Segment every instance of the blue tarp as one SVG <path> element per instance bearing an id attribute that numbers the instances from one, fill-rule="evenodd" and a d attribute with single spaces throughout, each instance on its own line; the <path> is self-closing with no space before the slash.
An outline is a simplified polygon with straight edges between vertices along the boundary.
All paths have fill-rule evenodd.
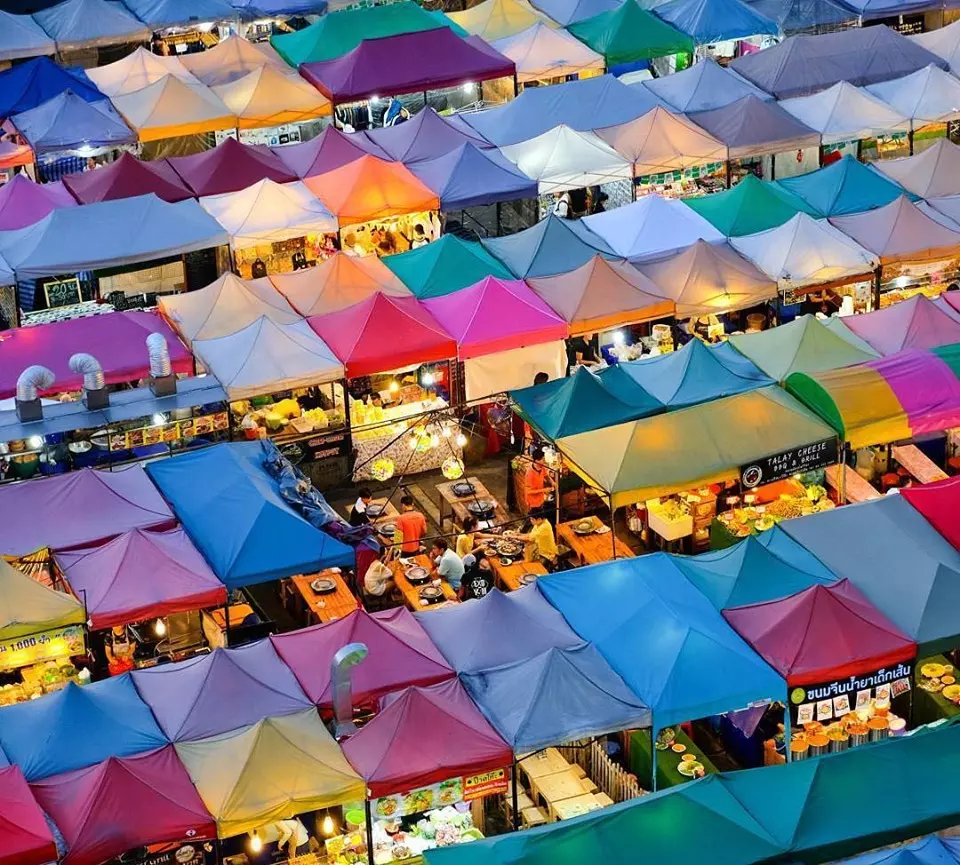
<path id="1" fill-rule="evenodd" d="M 588 262 L 593 256 L 599 254 L 611 261 L 618 258 L 606 242 L 578 220 L 567 220 L 550 214 L 535 225 L 514 234 L 482 241 L 485 248 L 508 268 L 518 278 L 553 276 L 573 270 Z"/>
<path id="2" fill-rule="evenodd" d="M 55 44 L 30 15 L 17 15 L 0 10 L 0 60 L 10 60 L 55 54 L 56 49 Z"/>
<path id="3" fill-rule="evenodd" d="M 150 30 L 120 3 L 109 0 L 64 0 L 53 7 L 34 13 L 35 20 L 56 43 L 59 51 L 106 45 L 147 41 L 150 37 Z"/>
<path id="4" fill-rule="evenodd" d="M 197 23 L 212 23 L 236 18 L 237 12 L 227 0 L 124 0 L 125 5 L 142 21 L 154 28 L 160 28 Z"/>
<path id="5" fill-rule="evenodd" d="M 66 90 L 71 90 L 87 102 L 96 102 L 107 98 L 93 84 L 82 70 L 62 67 L 47 57 L 38 57 L 0 72 L 0 119 L 35 108 Z"/>
<path id="6" fill-rule="evenodd" d="M 788 36 L 798 33 L 857 21 L 857 14 L 842 4 L 833 0 L 748 0 L 749 4 L 758 12 L 777 22 L 784 35 Z"/>
<path id="7" fill-rule="evenodd" d="M 650 724 L 650 712 L 617 675 L 593 646 L 586 644 L 574 649 L 550 649 L 532 658 L 479 673 L 462 675 L 461 679 L 471 696 L 491 723 L 517 753 L 530 752 L 572 741 L 627 729 L 646 727 Z"/>
<path id="8" fill-rule="evenodd" d="M 535 584 L 506 594 L 496 589 L 484 597 L 439 610 L 415 613 L 419 622 L 452 667 L 459 673 L 472 673 L 522 661 L 553 648 L 569 649 L 582 645 L 583 641 L 543 596 Z"/>
<path id="9" fill-rule="evenodd" d="M 728 40 L 741 39 L 759 35 L 779 35 L 777 23 L 762 15 L 741 0 L 671 0 L 654 8 L 655 14 L 691 37 L 697 45 L 706 45 Z"/>
<path id="10" fill-rule="evenodd" d="M 666 554 L 659 553 L 630 559 L 622 559 L 538 579 L 537 586 L 579 634 L 595 646 L 630 687 L 652 710 L 655 729 L 744 707 L 755 701 L 782 699 L 787 684 L 734 631 Z"/>
<path id="11" fill-rule="evenodd" d="M 464 115 L 465 119 L 489 141 L 498 146 L 514 144 L 528 140 L 548 131 L 560 123 L 578 131 L 591 131 L 628 122 L 647 113 L 659 103 L 646 89 L 627 86 L 610 74 L 545 87 L 526 87 L 517 98 L 502 105 L 480 113 Z"/>
<path id="12" fill-rule="evenodd" d="M 564 27 L 616 9 L 621 5 L 620 0 L 533 0 L 532 5 L 544 13 L 550 18 Z"/>
<path id="13" fill-rule="evenodd" d="M 836 864 L 837 865 L 955 865 L 960 862 L 960 840 L 930 836 L 901 847 L 872 851 Z"/>
<path id="14" fill-rule="evenodd" d="M 20 766 L 27 780 L 31 782 L 69 771 L 93 765 L 111 757 L 130 756 L 168 744 L 150 709 L 137 692 L 128 673 L 84 686 L 70 683 L 63 689 L 34 700 L 0 708 L 0 744 L 11 761 Z"/>
<path id="15" fill-rule="evenodd" d="M 763 100 L 772 100 L 769 95 L 727 68 L 721 66 L 710 56 L 684 70 L 632 86 L 636 87 L 643 86 L 675 110 L 682 112 L 696 112 L 724 107 L 748 95 L 753 95 Z"/>
<path id="16" fill-rule="evenodd" d="M 263 450 L 259 442 L 220 445 L 149 464 L 146 470 L 217 575 L 230 589 L 304 573 L 311 573 L 333 566 L 353 566 L 355 557 L 352 549 L 314 527 L 292 509 L 281 497 L 277 485 L 263 466 Z"/>
<path id="17" fill-rule="evenodd" d="M 11 121 L 26 139 L 36 154 L 70 151 L 85 147 L 95 148 L 120 146 L 137 143 L 137 136 L 124 122 L 108 100 L 89 103 L 69 89 L 37 107 L 13 116 Z"/>

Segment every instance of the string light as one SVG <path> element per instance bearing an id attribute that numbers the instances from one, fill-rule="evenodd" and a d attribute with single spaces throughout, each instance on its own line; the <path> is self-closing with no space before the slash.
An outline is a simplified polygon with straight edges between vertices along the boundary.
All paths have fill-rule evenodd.
<path id="1" fill-rule="evenodd" d="M 165 636 L 167 632 L 167 627 L 165 622 L 162 618 L 158 618 L 154 625 L 154 632 L 156 636 L 161 637 Z"/>
<path id="2" fill-rule="evenodd" d="M 254 854 L 258 854 L 262 850 L 263 844 L 257 830 L 253 830 L 252 834 L 249 841 L 249 848 Z"/>
<path id="3" fill-rule="evenodd" d="M 388 389 L 389 389 L 390 393 L 396 393 L 399 391 L 400 387 L 399 383 L 395 380 L 392 380 L 389 385 Z"/>
<path id="4" fill-rule="evenodd" d="M 618 330 L 613 333 L 613 343 L 617 346 L 621 346 L 625 344 L 625 334 L 620 330 Z"/>
<path id="5" fill-rule="evenodd" d="M 448 425 L 442 425 L 442 435 L 446 438 L 450 438 L 452 434 L 452 428 Z"/>
<path id="6" fill-rule="evenodd" d="M 329 813 L 323 818 L 322 825 L 322 831 L 325 836 L 329 837 L 333 835 L 335 831 L 335 826 L 332 818 Z"/>
<path id="7" fill-rule="evenodd" d="M 422 382 L 423 386 L 428 387 L 432 387 L 435 383 L 435 377 L 433 373 L 429 372 L 424 372 L 422 376 Z"/>
<path id="8" fill-rule="evenodd" d="M 461 432 L 457 436 L 455 440 L 456 445 L 461 448 L 467 445 L 467 439 L 465 435 Z"/>

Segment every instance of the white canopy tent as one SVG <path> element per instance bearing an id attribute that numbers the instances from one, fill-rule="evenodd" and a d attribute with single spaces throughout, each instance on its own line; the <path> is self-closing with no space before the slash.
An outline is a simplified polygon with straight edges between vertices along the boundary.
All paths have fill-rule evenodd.
<path id="1" fill-rule="evenodd" d="M 944 27 L 908 37 L 916 43 L 947 62 L 952 73 L 960 72 L 960 21 L 956 21 Z"/>
<path id="2" fill-rule="evenodd" d="M 806 125 L 820 133 L 822 144 L 838 143 L 909 131 L 912 125 L 907 117 L 869 93 L 844 81 L 816 94 L 782 100 L 779 105 Z"/>
<path id="3" fill-rule="evenodd" d="M 87 75 L 101 92 L 110 97 L 132 93 L 171 75 L 192 86 L 201 86 L 201 82 L 192 75 L 176 56 L 163 57 L 156 55 L 142 47 L 138 47 L 133 53 L 115 62 L 86 70 Z"/>
<path id="4" fill-rule="evenodd" d="M 602 74 L 605 68 L 605 58 L 564 30 L 553 28 L 538 20 L 535 24 L 520 32 L 493 42 L 491 46 L 515 63 L 519 83 L 583 74 L 587 72 Z"/>
<path id="5" fill-rule="evenodd" d="M 184 55 L 182 61 L 185 68 L 206 85 L 212 87 L 230 83 L 266 65 L 283 72 L 297 74 L 282 59 L 268 41 L 255 43 L 236 35 L 232 35 L 205 51 Z"/>
<path id="6" fill-rule="evenodd" d="M 111 101 L 116 109 L 136 132 L 141 141 L 147 141 L 236 128 L 238 120 L 210 89 L 202 85 L 198 86 L 189 85 L 172 74 L 166 76 L 138 90 L 113 97 Z"/>
<path id="7" fill-rule="evenodd" d="M 866 90 L 909 119 L 914 129 L 928 125 L 960 119 L 960 80 L 932 64 L 923 69 L 900 78 L 867 86 Z"/>
<path id="8" fill-rule="evenodd" d="M 912 193 L 925 199 L 960 194 L 960 148 L 945 138 L 940 138 L 932 146 L 913 156 L 889 160 L 880 160 L 872 164 L 872 167 Z"/>

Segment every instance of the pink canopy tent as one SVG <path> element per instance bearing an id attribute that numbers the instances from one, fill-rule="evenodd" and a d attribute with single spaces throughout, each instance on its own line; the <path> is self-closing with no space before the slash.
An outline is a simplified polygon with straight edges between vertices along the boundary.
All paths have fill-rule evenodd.
<path id="1" fill-rule="evenodd" d="M 510 766 L 513 760 L 512 750 L 476 707 L 459 681 L 455 679 L 428 687 L 410 687 L 385 697 L 381 712 L 342 745 L 344 754 L 367 784 L 370 796 L 374 798 L 407 791 L 463 776 L 476 774 Z"/>
<path id="2" fill-rule="evenodd" d="M 86 204 L 131 197 L 153 193 L 163 200 L 173 203 L 190 198 L 194 195 L 167 160 L 142 161 L 128 153 L 123 153 L 117 160 L 94 171 L 66 175 L 63 179 L 64 184 L 80 203 Z"/>
<path id="3" fill-rule="evenodd" d="M 299 178 L 266 146 L 243 144 L 233 138 L 227 138 L 214 149 L 188 156 L 170 158 L 169 163 L 194 194 L 199 197 L 229 193 L 244 189 L 265 178 L 281 183 L 292 182 Z"/>
<path id="4" fill-rule="evenodd" d="M 57 553 L 55 558 L 74 594 L 84 599 L 93 629 L 101 629 L 223 604 L 226 599 L 226 588 L 216 577 L 181 527 L 159 532 L 133 529 L 98 547 Z"/>
<path id="5" fill-rule="evenodd" d="M 102 365 L 106 384 L 135 381 L 149 376 L 149 359 L 145 340 L 152 333 L 159 333 L 166 338 L 173 372 L 189 374 L 194 370 L 192 356 L 167 323 L 157 313 L 135 310 L 82 318 L 5 331 L 0 340 L 0 400 L 15 396 L 17 379 L 28 366 L 40 364 L 50 369 L 57 376 L 54 385 L 44 393 L 49 394 L 82 389 L 83 376 L 70 371 L 68 363 L 72 354 L 84 352 L 93 354 Z"/>
<path id="6" fill-rule="evenodd" d="M 42 219 L 57 208 L 76 206 L 77 203 L 62 182 L 38 184 L 21 174 L 14 177 L 0 188 L 0 230 L 13 230 L 27 227 Z"/>
<path id="7" fill-rule="evenodd" d="M 299 144 L 276 147 L 273 151 L 291 171 L 301 178 L 315 177 L 336 169 L 366 155 L 372 155 L 385 160 L 391 159 L 385 152 L 363 133 L 349 134 L 341 131 L 331 125 L 326 127 L 317 137 Z"/>
<path id="8" fill-rule="evenodd" d="M 15 766 L 0 767 L 0 865 L 44 865 L 57 859 L 57 850 L 52 834 L 36 801 L 20 769 Z"/>
<path id="9" fill-rule="evenodd" d="M 960 322 L 922 294 L 918 294 L 913 297 L 867 314 L 844 317 L 843 322 L 852 331 L 884 356 L 908 349 L 929 349 L 960 342 Z"/>
<path id="10" fill-rule="evenodd" d="M 351 672 L 353 706 L 369 705 L 392 690 L 412 685 L 424 686 L 447 680 L 455 675 L 437 648 L 410 612 L 403 607 L 371 614 L 363 610 L 357 610 L 338 620 L 298 631 L 270 637 L 280 656 L 291 669 L 310 699 L 323 710 L 331 711 L 333 703 L 331 661 L 338 650 L 350 642 L 363 642 L 368 648 L 368 657 Z"/>

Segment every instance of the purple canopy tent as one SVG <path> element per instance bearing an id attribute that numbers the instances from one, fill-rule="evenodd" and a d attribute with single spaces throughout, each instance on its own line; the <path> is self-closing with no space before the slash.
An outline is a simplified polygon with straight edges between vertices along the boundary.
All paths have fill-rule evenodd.
<path id="1" fill-rule="evenodd" d="M 143 161 L 125 152 L 117 160 L 94 171 L 65 175 L 63 183 L 81 204 L 86 204 L 138 196 L 153 193 L 163 200 L 173 203 L 193 197 L 193 194 L 166 159 L 151 161 Z"/>
<path id="2" fill-rule="evenodd" d="M 390 157 L 362 133 L 351 134 L 343 132 L 331 125 L 325 128 L 318 136 L 304 143 L 273 148 L 273 153 L 299 178 L 315 177 L 337 169 L 366 155 L 372 155 L 389 162 Z"/>
<path id="3" fill-rule="evenodd" d="M 15 176 L 0 188 L 0 230 L 14 230 L 29 226 L 40 220 L 57 208 L 76 206 L 76 202 L 62 182 L 38 184 L 21 174 Z"/>
<path id="4" fill-rule="evenodd" d="M 245 145 L 233 138 L 227 138 L 214 149 L 187 156 L 169 158 L 169 163 L 195 195 L 199 197 L 235 192 L 248 187 L 266 178 L 278 183 L 292 182 L 298 179 L 268 147 L 257 145 Z"/>
<path id="5" fill-rule="evenodd" d="M 75 150 L 82 148 L 110 148 L 136 144 L 138 136 L 126 124 L 111 103 L 105 99 L 95 102 L 89 102 L 69 89 L 36 107 L 12 116 L 11 121 L 36 154 Z"/>
<path id="6" fill-rule="evenodd" d="M 482 148 L 491 148 L 490 144 L 477 132 L 464 122 L 457 123 L 455 118 L 442 117 L 432 108 L 427 106 L 408 121 L 395 126 L 375 129 L 366 132 L 366 137 L 387 153 L 388 157 L 408 164 L 433 159 L 452 152 L 464 144 L 470 144 Z"/>

